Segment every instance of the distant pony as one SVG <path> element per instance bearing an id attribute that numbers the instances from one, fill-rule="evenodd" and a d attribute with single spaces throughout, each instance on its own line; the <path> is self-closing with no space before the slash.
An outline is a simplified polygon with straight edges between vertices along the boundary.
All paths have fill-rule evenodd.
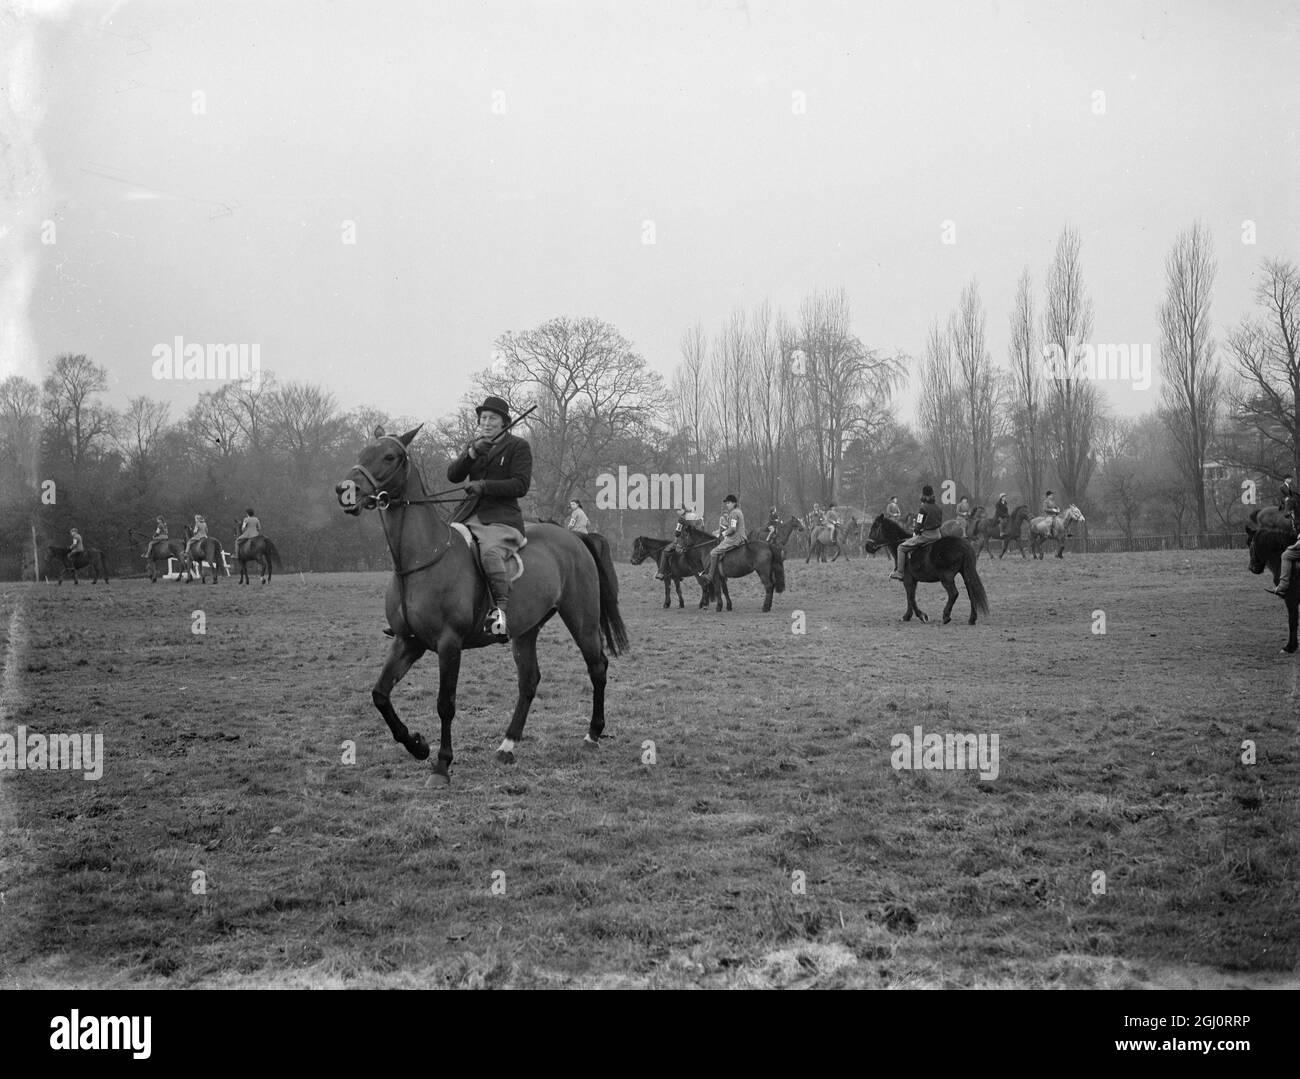
<path id="1" fill-rule="evenodd" d="M 272 541 L 263 535 L 250 538 L 236 540 L 236 559 L 239 563 L 240 571 L 238 584 L 250 584 L 247 568 L 247 562 L 255 561 L 260 565 L 260 583 L 264 584 L 269 583 L 272 577 L 272 562 L 282 569 L 282 565 L 278 551 Z M 238 530 L 242 531 L 242 524 Z"/>
<path id="2" fill-rule="evenodd" d="M 109 579 L 103 554 L 99 549 L 87 547 L 74 555 L 69 556 L 70 547 L 65 546 L 46 546 L 47 559 L 60 567 L 57 583 L 61 585 L 64 576 L 71 572 L 74 584 L 78 584 L 77 570 L 90 568 L 94 576 L 91 583 L 98 583 L 101 575 L 105 584 Z"/>

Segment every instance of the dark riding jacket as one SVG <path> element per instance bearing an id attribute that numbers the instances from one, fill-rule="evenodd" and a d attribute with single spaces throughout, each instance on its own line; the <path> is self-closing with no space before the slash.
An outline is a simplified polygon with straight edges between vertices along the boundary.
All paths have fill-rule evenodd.
<path id="1" fill-rule="evenodd" d="M 939 529 L 942 523 L 942 513 L 936 503 L 923 500 L 918 515 L 919 519 L 915 531 L 919 533 Z"/>
<path id="2" fill-rule="evenodd" d="M 506 433 L 487 455 L 471 459 L 468 448 L 447 469 L 447 479 L 454 484 L 469 480 L 483 484 L 482 493 L 466 498 L 452 518 L 453 522 L 464 522 L 476 513 L 483 524 L 504 524 L 524 532 L 524 519 L 518 501 L 530 489 L 532 464 L 531 446 L 523 439 Z"/>

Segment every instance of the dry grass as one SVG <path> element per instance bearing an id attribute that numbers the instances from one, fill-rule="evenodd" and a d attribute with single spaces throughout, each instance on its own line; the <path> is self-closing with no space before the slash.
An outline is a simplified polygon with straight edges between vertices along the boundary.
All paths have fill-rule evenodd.
<path id="1" fill-rule="evenodd" d="M 664 611 L 652 567 L 619 567 L 634 654 L 612 661 L 608 740 L 596 755 L 580 752 L 588 708 L 585 672 L 558 619 L 543 635 L 543 682 L 514 768 L 492 758 L 513 701 L 513 668 L 506 649 L 474 652 L 463 663 L 451 790 L 426 785 L 427 770 L 393 743 L 368 697 L 384 651 L 381 575 L 282 576 L 267 589 L 115 582 L 106 588 L 4 585 L 1 624 L 11 676 L 0 732 L 103 730 L 107 763 L 99 783 L 61 772 L 0 772 L 0 890 L 3 894 L 3 985 L 844 986 L 1092 986 L 1286 984 L 1300 963 L 1296 658 L 1283 656 L 1284 611 L 1232 550 L 981 564 L 993 614 L 971 629 L 963 595 L 953 625 L 901 625 L 902 589 L 885 581 L 885 560 L 790 567 L 790 590 L 765 617 L 754 579 L 733 586 L 734 614 Z M 998 732 L 1001 775 L 893 770 L 889 739 L 919 723 L 929 731 Z M 395 706 L 413 728 L 435 738 L 436 664 L 426 657 L 395 693 Z M 1243 739 L 1258 743 L 1256 766 L 1239 763 Z M 190 634 L 191 610 L 203 608 L 207 635 Z M 807 613 L 807 635 L 791 635 L 793 609 Z M 920 601 L 935 616 L 941 591 L 928 586 Z M 1107 611 L 1106 636 L 1090 632 L 1096 608 Z M 642 765 L 643 741 L 654 740 L 658 763 Z M 356 742 L 356 765 L 341 763 L 343 741 Z M 194 871 L 206 874 L 206 895 L 191 892 Z M 1094 872 L 1106 873 L 1106 894 L 1092 894 Z"/>

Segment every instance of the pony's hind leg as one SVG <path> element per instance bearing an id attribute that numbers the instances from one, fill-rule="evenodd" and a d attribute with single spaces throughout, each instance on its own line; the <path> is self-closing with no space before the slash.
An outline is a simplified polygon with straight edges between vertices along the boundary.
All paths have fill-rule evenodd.
<path id="1" fill-rule="evenodd" d="M 393 687 L 404 677 L 411 667 L 427 650 L 424 644 L 411 637 L 398 636 L 394 638 L 387 658 L 372 692 L 372 701 L 385 720 L 395 740 L 399 742 L 418 760 L 427 760 L 430 751 L 426 740 L 418 733 L 412 734 L 402 722 L 392 706 L 389 695 Z"/>
<path id="2" fill-rule="evenodd" d="M 584 748 L 597 747 L 605 726 L 604 702 L 607 679 L 608 659 L 603 649 L 598 608 L 594 611 L 580 611 L 561 608 L 559 613 L 583 656 L 592 686 L 592 709 L 588 732 L 584 739 Z"/>
<path id="3" fill-rule="evenodd" d="M 959 594 L 952 576 L 944 575 L 940 580 L 948 595 L 948 599 L 943 612 L 943 616 L 942 620 L 943 624 L 948 624 L 951 620 L 951 613 Z"/>
<path id="4" fill-rule="evenodd" d="M 541 627 L 538 625 L 510 641 L 517 669 L 518 697 L 509 727 L 497 751 L 497 761 L 511 765 L 515 762 L 514 749 L 522 735 L 527 716 L 540 681 L 540 673 L 536 656 L 536 640 Z"/>

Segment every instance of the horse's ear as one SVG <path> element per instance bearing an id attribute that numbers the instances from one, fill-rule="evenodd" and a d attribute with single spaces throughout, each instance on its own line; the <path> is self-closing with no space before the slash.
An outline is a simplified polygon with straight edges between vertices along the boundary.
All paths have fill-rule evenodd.
<path id="1" fill-rule="evenodd" d="M 373 431 L 373 438 L 378 439 L 384 436 L 385 432 L 382 425 L 376 425 Z"/>
<path id="2" fill-rule="evenodd" d="M 421 424 L 402 435 L 398 436 L 403 445 L 409 447 L 410 443 L 422 428 L 423 424 Z"/>

